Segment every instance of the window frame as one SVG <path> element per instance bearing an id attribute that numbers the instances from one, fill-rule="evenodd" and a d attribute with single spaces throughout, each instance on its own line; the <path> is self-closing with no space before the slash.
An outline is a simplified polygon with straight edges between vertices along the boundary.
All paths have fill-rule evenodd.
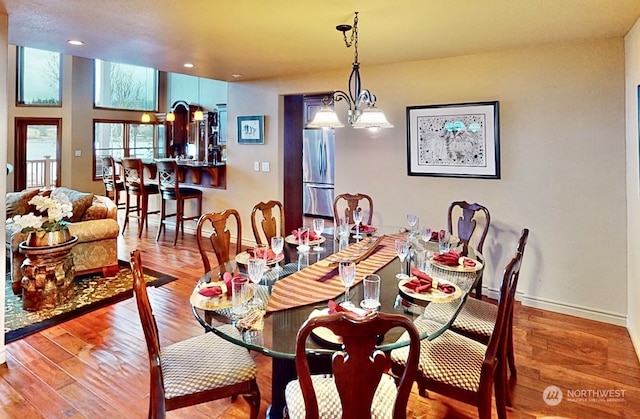
<path id="1" fill-rule="evenodd" d="M 114 119 L 94 118 L 92 122 L 93 123 L 92 150 L 92 162 L 93 181 L 102 181 L 102 172 L 98 173 L 97 171 L 98 165 L 98 159 L 101 159 L 105 154 L 97 155 L 96 142 L 96 124 L 100 123 L 113 124 L 123 124 L 123 148 L 118 150 L 122 150 L 123 158 L 130 157 L 132 148 L 128 146 L 130 142 L 130 130 L 132 125 L 148 125 L 152 126 L 153 138 L 153 159 L 157 159 L 161 155 L 160 151 L 162 151 L 162 155 L 164 155 L 164 150 L 159 150 L 160 143 L 158 125 L 163 123 L 141 123 L 140 121 L 132 120 Z M 117 149 L 111 148 L 108 150 L 115 150 Z M 108 154 L 113 156 L 113 153 Z"/>
<path id="2" fill-rule="evenodd" d="M 160 72 L 158 69 L 113 61 L 94 59 L 93 62 L 93 109 L 110 110 L 114 110 L 126 112 L 133 112 L 137 113 L 142 112 L 157 113 L 159 108 L 159 94 Z M 153 93 L 153 107 L 148 109 L 140 108 L 132 109 L 134 108 L 127 108 L 108 106 L 104 106 L 96 104 L 97 98 L 97 69 L 100 62 L 107 62 L 115 64 L 138 67 L 153 70 L 155 81 L 153 85 L 154 92 Z"/>
<path id="3" fill-rule="evenodd" d="M 62 86 L 63 64 L 63 54 L 59 52 L 40 49 L 36 48 L 21 46 L 16 46 L 16 83 L 15 106 L 18 107 L 32 107 L 55 108 L 61 108 L 63 104 L 63 91 Z M 53 104 L 39 103 L 25 103 L 23 95 L 24 95 L 24 82 L 25 58 L 24 54 L 26 49 L 44 51 L 49 53 L 58 54 L 59 63 L 58 64 L 58 103 Z"/>

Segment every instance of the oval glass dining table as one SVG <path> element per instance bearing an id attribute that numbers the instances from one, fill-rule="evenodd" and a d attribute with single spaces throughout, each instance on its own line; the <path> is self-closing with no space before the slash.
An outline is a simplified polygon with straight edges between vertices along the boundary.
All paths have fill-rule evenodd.
<path id="1" fill-rule="evenodd" d="M 256 286 L 256 292 L 266 304 L 268 300 L 276 300 L 280 286 L 286 283 L 290 291 L 300 284 L 301 291 L 310 302 L 302 305 L 287 302 L 284 307 L 270 301 L 266 308 L 263 329 L 258 331 L 242 331 L 235 336 L 224 332 L 225 328 L 218 328 L 224 324 L 235 323 L 230 309 L 207 311 L 192 305 L 194 316 L 205 329 L 233 343 L 261 353 L 272 358 L 272 403 L 267 417 L 276 418 L 282 417 L 284 403 L 284 389 L 287 383 L 296 378 L 294 359 L 297 333 L 303 323 L 320 309 L 326 312 L 328 299 L 321 295 L 314 298 L 307 288 L 303 286 L 305 282 L 320 290 L 324 287 L 343 288 L 332 299 L 338 302 L 344 301 L 344 288 L 339 279 L 337 267 L 327 261 L 338 261 L 347 250 L 339 251 L 340 242 L 330 236 L 321 244 L 323 251 L 314 251 L 312 246 L 308 252 L 298 252 L 295 245 L 285 243 L 286 263 L 281 271 L 271 270 L 265 274 L 262 285 Z M 357 243 L 350 243 L 347 249 L 353 249 L 349 256 L 364 253 L 371 244 L 376 244 L 375 249 L 356 266 L 368 268 L 363 271 L 359 270 L 354 284 L 350 290 L 349 300 L 357 306 L 363 298 L 362 280 L 366 273 L 377 273 L 381 278 L 379 312 L 400 314 L 414 320 L 422 315 L 425 305 L 437 303 L 411 298 L 410 294 L 400 292 L 396 275 L 400 270 L 400 260 L 395 256 L 394 239 L 407 237 L 407 233 L 395 233 L 377 237 L 368 237 Z M 421 335 L 421 339 L 434 340 L 451 325 L 481 271 L 460 271 L 444 269 L 430 263 L 426 272 L 434 278 L 454 283 L 459 289 L 457 298 L 449 298 L 457 307 L 454 315 L 435 332 Z M 340 348 L 339 344 L 318 335 L 307 342 L 307 352 L 312 373 L 326 373 L 331 371 L 330 359 L 332 354 Z M 402 330 L 391 330 L 379 344 L 378 349 L 385 351 L 408 345 L 409 341 L 402 337 Z M 417 237 L 408 236 L 414 247 L 426 248 L 428 252 L 437 253 L 437 243 L 420 241 Z M 469 256 L 481 261 L 483 257 L 469 248 Z M 409 260 L 404 260 L 408 268 L 411 264 Z M 238 263 L 241 272 L 246 268 Z M 201 281 L 207 281 L 206 275 Z"/>

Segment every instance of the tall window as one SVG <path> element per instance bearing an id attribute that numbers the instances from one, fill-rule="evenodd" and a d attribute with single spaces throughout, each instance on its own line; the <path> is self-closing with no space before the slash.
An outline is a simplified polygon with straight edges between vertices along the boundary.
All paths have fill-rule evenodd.
<path id="1" fill-rule="evenodd" d="M 164 144 L 158 144 L 158 137 L 155 133 L 156 126 L 152 124 L 142 124 L 120 121 L 94 121 L 94 163 L 95 170 L 94 175 L 94 179 L 101 179 L 102 171 L 102 157 L 110 155 L 116 159 L 120 159 L 124 157 L 134 157 L 144 159 L 152 159 L 163 155 L 162 149 Z"/>
<path id="2" fill-rule="evenodd" d="M 154 69 L 132 65 L 99 60 L 95 60 L 95 89 L 94 94 L 96 107 L 142 111 L 157 111 L 158 76 L 158 71 Z"/>
<path id="3" fill-rule="evenodd" d="M 17 87 L 17 105 L 44 106 L 61 106 L 61 61 L 62 57 L 60 53 L 47 51 L 25 47 L 17 47 L 18 80 Z"/>

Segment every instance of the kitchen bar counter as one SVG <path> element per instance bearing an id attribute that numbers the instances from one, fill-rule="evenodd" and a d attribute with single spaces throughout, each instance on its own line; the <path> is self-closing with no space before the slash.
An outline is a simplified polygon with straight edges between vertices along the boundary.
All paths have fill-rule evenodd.
<path id="1" fill-rule="evenodd" d="M 189 185 L 193 185 L 211 188 L 226 189 L 226 163 L 222 162 L 214 163 L 209 163 L 201 161 L 185 160 L 177 160 L 179 171 L 179 180 L 181 184 Z M 156 160 L 150 159 L 142 159 L 143 164 L 148 171 L 150 178 L 155 179 L 157 174 Z"/>

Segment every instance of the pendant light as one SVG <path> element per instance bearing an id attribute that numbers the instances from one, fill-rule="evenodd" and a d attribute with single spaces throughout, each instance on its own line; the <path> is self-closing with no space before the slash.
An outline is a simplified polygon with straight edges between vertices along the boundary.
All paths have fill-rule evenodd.
<path id="1" fill-rule="evenodd" d="M 193 117 L 195 121 L 200 121 L 204 120 L 204 116 L 200 106 L 200 77 L 198 77 L 198 108 L 194 113 L 194 117 Z"/>

